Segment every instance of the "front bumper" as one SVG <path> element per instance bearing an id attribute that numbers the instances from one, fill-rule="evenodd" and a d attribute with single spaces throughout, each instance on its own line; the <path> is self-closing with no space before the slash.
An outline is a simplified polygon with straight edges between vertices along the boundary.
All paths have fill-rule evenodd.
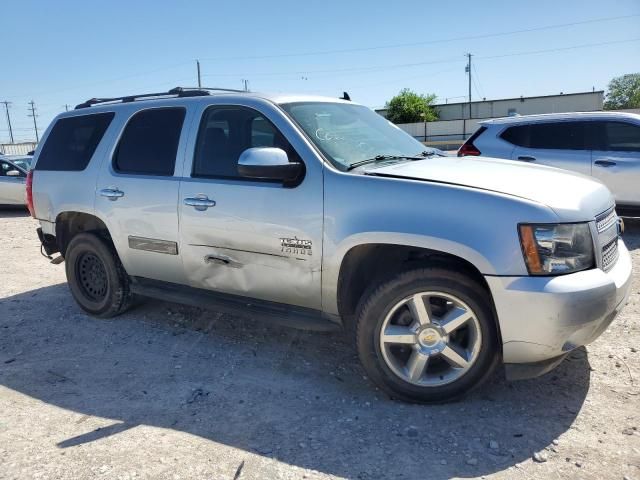
<path id="1" fill-rule="evenodd" d="M 618 240 L 619 257 L 613 268 L 608 272 L 596 269 L 555 277 L 505 277 L 485 276 L 494 300 L 503 342 L 503 361 L 508 365 L 507 372 L 511 378 L 528 378 L 545 373 L 557 365 L 568 352 L 580 346 L 590 343 L 603 333 L 627 302 L 630 290 L 632 266 L 630 256 L 622 240 Z M 512 364 L 527 364 L 514 369 Z"/>

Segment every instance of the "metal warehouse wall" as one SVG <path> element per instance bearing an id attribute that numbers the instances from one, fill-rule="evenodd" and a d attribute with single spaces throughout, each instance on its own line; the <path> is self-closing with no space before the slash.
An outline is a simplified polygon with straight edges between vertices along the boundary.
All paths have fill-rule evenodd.
<path id="1" fill-rule="evenodd" d="M 603 109 L 604 91 L 590 92 L 560 95 L 505 99 L 471 102 L 471 118 L 488 118 L 503 117 L 516 114 L 524 115 L 581 111 L 598 111 Z M 435 106 L 439 112 L 439 120 L 454 120 L 469 118 L 469 103 L 456 103 L 454 104 L 440 104 Z"/>

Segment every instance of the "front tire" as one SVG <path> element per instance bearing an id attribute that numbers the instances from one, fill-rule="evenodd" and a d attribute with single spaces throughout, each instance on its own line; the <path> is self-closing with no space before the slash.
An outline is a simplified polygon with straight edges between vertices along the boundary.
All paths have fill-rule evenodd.
<path id="1" fill-rule="evenodd" d="M 493 371 L 499 359 L 498 336 L 488 292 L 477 282 L 457 271 L 440 268 L 425 268 L 401 273 L 376 288 L 360 302 L 358 311 L 356 340 L 360 359 L 370 379 L 392 397 L 411 402 L 430 403 L 454 400 L 480 385 Z"/>
<path id="2" fill-rule="evenodd" d="M 124 312 L 131 305 L 132 297 L 129 286 L 129 278 L 120 261 L 113 245 L 94 234 L 88 233 L 82 233 L 73 237 L 66 251 L 65 258 L 67 281 L 73 297 L 81 308 L 91 315 L 101 318 L 111 318 Z"/>

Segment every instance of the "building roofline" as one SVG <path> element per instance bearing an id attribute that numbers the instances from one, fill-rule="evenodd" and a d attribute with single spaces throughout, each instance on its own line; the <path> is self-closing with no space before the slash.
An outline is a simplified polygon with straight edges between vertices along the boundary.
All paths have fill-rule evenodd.
<path id="1" fill-rule="evenodd" d="M 472 101 L 471 104 L 482 103 L 504 101 L 522 100 L 543 98 L 558 97 L 563 97 L 580 95 L 604 93 L 604 90 L 599 90 L 595 91 L 579 92 L 546 95 L 532 96 L 525 96 L 505 98 L 495 99 L 480 100 Z M 444 103 L 434 104 L 433 107 L 443 106 L 448 105 L 468 105 L 470 102 L 456 102 L 452 103 Z"/>

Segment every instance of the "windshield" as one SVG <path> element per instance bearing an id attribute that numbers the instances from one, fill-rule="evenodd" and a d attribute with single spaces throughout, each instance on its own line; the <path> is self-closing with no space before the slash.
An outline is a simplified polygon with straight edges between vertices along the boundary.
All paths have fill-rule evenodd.
<path id="1" fill-rule="evenodd" d="M 421 143 L 387 120 L 367 107 L 353 104 L 322 102 L 287 103 L 281 106 L 299 125 L 327 158 L 339 168 L 347 170 L 350 165 L 380 156 L 416 157 L 426 151 L 436 153 L 437 150 L 424 147 Z"/>

